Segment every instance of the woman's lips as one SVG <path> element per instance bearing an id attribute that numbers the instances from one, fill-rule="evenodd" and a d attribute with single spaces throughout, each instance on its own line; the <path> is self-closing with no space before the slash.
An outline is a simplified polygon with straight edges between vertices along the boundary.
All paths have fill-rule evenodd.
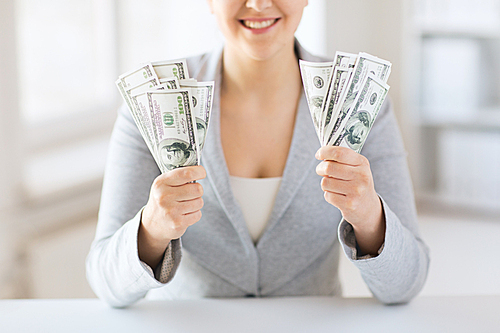
<path id="1" fill-rule="evenodd" d="M 266 18 L 264 19 L 246 19 L 240 20 L 241 24 L 246 28 L 252 30 L 256 32 L 260 31 L 264 32 L 267 29 L 273 26 L 279 19 L 280 18 Z"/>

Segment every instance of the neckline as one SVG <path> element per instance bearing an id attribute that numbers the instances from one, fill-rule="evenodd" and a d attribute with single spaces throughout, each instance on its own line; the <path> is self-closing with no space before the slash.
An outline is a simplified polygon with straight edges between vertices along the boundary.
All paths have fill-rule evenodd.
<path id="1" fill-rule="evenodd" d="M 252 182 L 259 182 L 270 181 L 268 182 L 275 181 L 280 181 L 284 178 L 282 176 L 278 177 L 273 177 L 255 178 L 251 178 L 235 176 L 229 175 L 229 178 L 235 180 L 239 181 Z"/>

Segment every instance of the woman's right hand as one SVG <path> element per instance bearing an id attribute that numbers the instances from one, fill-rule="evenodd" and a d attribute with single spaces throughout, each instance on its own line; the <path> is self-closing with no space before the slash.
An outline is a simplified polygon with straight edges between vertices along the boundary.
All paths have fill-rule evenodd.
<path id="1" fill-rule="evenodd" d="M 164 252 L 170 241 L 181 237 L 189 226 L 194 224 L 201 219 L 201 209 L 203 206 L 203 188 L 200 183 L 193 182 L 206 177 L 206 172 L 203 166 L 192 166 L 175 169 L 157 177 L 152 185 L 148 202 L 143 211 L 139 231 L 138 244 L 139 258 L 153 268 L 157 266 L 161 260 Z"/>

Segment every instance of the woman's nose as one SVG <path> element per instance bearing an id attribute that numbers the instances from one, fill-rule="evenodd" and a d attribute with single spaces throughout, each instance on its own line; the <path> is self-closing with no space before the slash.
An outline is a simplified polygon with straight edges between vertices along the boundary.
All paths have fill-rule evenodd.
<path id="1" fill-rule="evenodd" d="M 247 8 L 251 8 L 258 12 L 261 12 L 270 7 L 272 7 L 273 3 L 273 1 L 271 0 L 247 0 L 246 2 L 246 6 Z"/>

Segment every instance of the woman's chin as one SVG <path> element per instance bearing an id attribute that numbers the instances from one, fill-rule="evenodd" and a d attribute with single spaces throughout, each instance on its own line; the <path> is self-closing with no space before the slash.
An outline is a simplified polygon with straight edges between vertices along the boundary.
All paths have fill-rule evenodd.
<path id="1" fill-rule="evenodd" d="M 249 58 L 255 61 L 266 61 L 271 60 L 277 57 L 283 60 L 282 54 L 285 50 L 286 46 L 285 43 L 278 43 L 271 41 L 261 41 L 254 43 L 246 43 L 240 50 Z"/>

